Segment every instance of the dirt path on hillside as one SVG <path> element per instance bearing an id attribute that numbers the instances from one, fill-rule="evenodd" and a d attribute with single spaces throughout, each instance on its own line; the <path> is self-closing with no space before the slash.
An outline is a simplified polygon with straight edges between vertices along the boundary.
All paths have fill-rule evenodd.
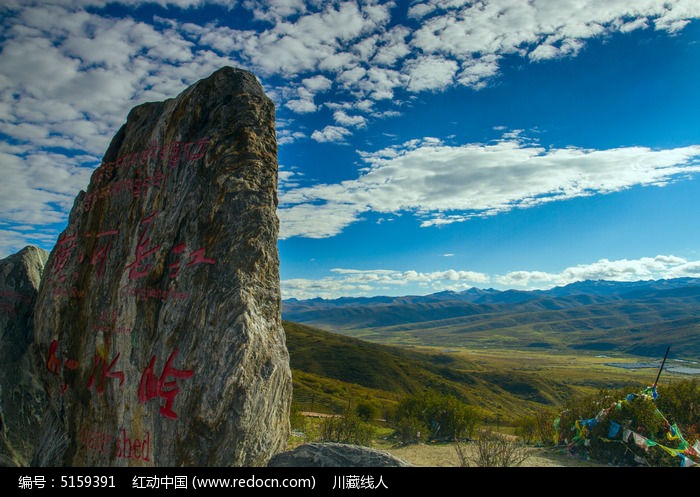
<path id="1" fill-rule="evenodd" d="M 385 448 L 380 449 L 415 466 L 424 467 L 460 467 L 460 461 L 454 444 L 414 444 L 405 446 Z M 533 448 L 528 449 L 530 455 L 521 466 L 526 467 L 591 467 L 600 466 L 600 464 L 595 464 L 567 455 L 564 449 L 556 448 Z M 465 448 L 468 456 L 473 448 L 466 444 Z"/>

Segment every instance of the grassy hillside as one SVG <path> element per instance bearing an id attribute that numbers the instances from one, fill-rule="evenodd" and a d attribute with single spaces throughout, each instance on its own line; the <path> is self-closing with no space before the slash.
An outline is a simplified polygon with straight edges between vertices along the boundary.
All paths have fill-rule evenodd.
<path id="1" fill-rule="evenodd" d="M 349 305 L 344 305 L 337 307 L 327 307 L 316 305 L 295 304 L 294 307 L 287 303 L 284 314 L 285 319 L 296 322 L 300 322 L 323 328 L 341 330 L 393 325 L 407 323 L 413 323 L 494 312 L 498 311 L 501 307 L 489 305 L 481 305 L 463 301 L 431 302 L 397 302 L 385 303 L 381 302 L 355 306 Z"/>
<path id="2" fill-rule="evenodd" d="M 577 350 L 608 351 L 654 357 L 662 355 L 668 345 L 673 345 L 674 356 L 692 359 L 700 359 L 700 342 L 697 338 L 700 327 L 700 304 L 665 299 L 659 300 L 585 305 L 566 309 L 494 312 L 430 321 L 414 322 L 388 326 L 343 330 L 348 335 L 382 343 L 451 347 L 455 346 L 488 347 L 522 349 L 533 347 L 545 347 L 551 350 Z"/>
<path id="3" fill-rule="evenodd" d="M 384 415 L 390 412 L 402 397 L 429 389 L 454 396 L 478 409 L 484 418 L 514 419 L 544 406 L 557 406 L 573 394 L 620 386 L 635 382 L 639 374 L 607 367 L 598 358 L 589 363 L 572 361 L 571 357 L 529 353 L 525 355 L 511 351 L 505 355 L 483 354 L 474 355 L 461 350 L 417 349 L 378 344 L 286 321 L 284 325 L 294 381 L 294 404 L 299 410 L 338 413 L 361 402 L 371 403 Z"/>

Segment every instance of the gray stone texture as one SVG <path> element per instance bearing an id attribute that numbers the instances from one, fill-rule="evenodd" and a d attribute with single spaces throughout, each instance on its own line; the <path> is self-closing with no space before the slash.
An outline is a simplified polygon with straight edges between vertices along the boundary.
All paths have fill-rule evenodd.
<path id="1" fill-rule="evenodd" d="M 0 466 L 25 466 L 30 463 L 38 438 L 38 433 L 47 399 L 37 373 L 39 365 L 34 361 L 36 356 L 33 352 L 33 312 L 42 273 L 49 253 L 35 246 L 27 246 L 19 252 L 0 260 L 0 366 L 0 440 Z"/>
<path id="2" fill-rule="evenodd" d="M 252 73 L 227 67 L 194 84 L 174 99 L 136 106 L 112 141 L 99 168 L 93 174 L 87 191 L 77 196 L 66 227 L 49 256 L 35 308 L 35 339 L 50 402 L 48 420 L 34 459 L 36 464 L 60 466 L 263 466 L 287 444 L 292 386 L 289 360 L 280 314 L 277 200 L 277 148 L 273 105 Z"/>

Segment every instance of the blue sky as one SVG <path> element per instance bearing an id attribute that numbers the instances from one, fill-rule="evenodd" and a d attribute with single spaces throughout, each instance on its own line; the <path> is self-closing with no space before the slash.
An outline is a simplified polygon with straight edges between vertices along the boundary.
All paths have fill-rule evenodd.
<path id="1" fill-rule="evenodd" d="M 0 257 L 33 243 L 50 251 L 65 225 L 74 198 L 87 184 L 110 140 L 135 104 L 172 97 L 226 64 L 253 71 L 276 106 L 279 161 L 280 274 L 283 298 L 419 294 L 471 288 L 547 288 L 585 279 L 629 280 L 700 276 L 700 223 L 697 204 L 700 190 L 700 3 L 695 0 L 482 0 L 418 0 L 413 2 L 282 0 L 197 1 L 9 0 L 0 9 L 0 159 L 4 180 L 0 184 Z"/>

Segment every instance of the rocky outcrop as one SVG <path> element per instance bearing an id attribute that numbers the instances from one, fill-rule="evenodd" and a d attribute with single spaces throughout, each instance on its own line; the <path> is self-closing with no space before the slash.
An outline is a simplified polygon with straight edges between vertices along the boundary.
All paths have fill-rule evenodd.
<path id="1" fill-rule="evenodd" d="M 2 334 L 0 341 L 0 413 L 0 466 L 25 466 L 29 464 L 38 440 L 37 436 L 46 404 L 46 396 L 37 374 L 38 366 L 32 359 L 36 356 L 32 354 L 33 332 L 33 312 L 42 273 L 49 253 L 41 249 L 33 246 L 27 246 L 19 252 L 0 260 L 0 330 Z"/>
<path id="2" fill-rule="evenodd" d="M 292 450 L 277 454 L 268 463 L 268 467 L 403 467 L 410 466 L 408 463 L 389 454 L 378 450 L 356 445 L 335 443 L 307 443 L 299 446 Z"/>
<path id="3" fill-rule="evenodd" d="M 274 106 L 253 74 L 227 66 L 190 87 L 176 98 L 135 107 L 111 143 L 88 188 L 77 196 L 66 227 L 49 256 L 36 305 L 35 338 L 50 401 L 50 415 L 35 460 L 36 464 L 82 466 L 264 466 L 272 455 L 284 449 L 289 432 L 289 409 L 292 387 L 288 356 L 280 316 L 277 199 L 277 147 L 274 123 Z"/>

